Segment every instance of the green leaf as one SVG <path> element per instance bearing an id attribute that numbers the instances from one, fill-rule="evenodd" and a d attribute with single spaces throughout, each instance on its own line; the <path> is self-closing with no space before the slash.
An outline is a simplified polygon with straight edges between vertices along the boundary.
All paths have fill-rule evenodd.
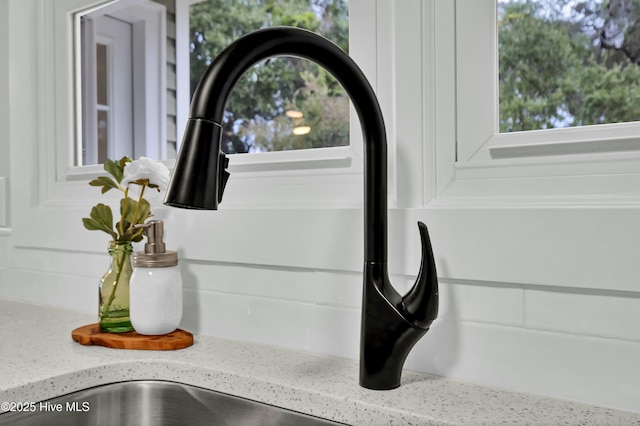
<path id="1" fill-rule="evenodd" d="M 123 173 L 124 167 L 117 163 L 109 159 L 107 159 L 104 164 L 104 170 L 108 172 L 112 176 L 113 176 L 118 183 L 122 182 L 123 177 Z"/>
<path id="2" fill-rule="evenodd" d="M 134 237 L 134 235 L 138 233 L 138 230 L 132 228 L 132 225 L 141 224 L 145 222 L 145 220 L 152 216 L 151 211 L 151 207 L 148 201 L 144 199 L 139 203 L 128 197 L 121 200 L 121 209 L 120 209 L 122 217 L 123 233 L 121 237 L 122 240 L 131 240 L 135 242 L 142 241 L 143 237 L 141 234 Z M 120 230 L 120 221 L 115 225 Z"/>
<path id="3" fill-rule="evenodd" d="M 129 197 L 126 197 L 121 200 L 120 205 L 120 213 L 124 223 L 129 224 L 133 223 L 133 216 L 136 210 L 137 202 Z"/>
<path id="4" fill-rule="evenodd" d="M 92 208 L 90 214 L 90 218 L 83 218 L 82 220 L 86 229 L 91 230 L 99 230 L 110 234 L 114 240 L 117 239 L 117 234 L 113 230 L 113 215 L 110 207 L 101 203 Z"/>
<path id="5" fill-rule="evenodd" d="M 139 213 L 138 215 L 139 219 L 137 223 L 144 223 L 145 220 L 152 216 L 151 211 L 151 207 L 149 203 L 146 199 L 142 199 L 140 203 L 139 209 Z"/>
<path id="6" fill-rule="evenodd" d="M 127 231 L 126 230 L 130 227 L 130 223 L 128 221 L 124 220 L 123 222 L 122 220 L 123 228 L 125 230 L 125 234 L 124 232 L 123 237 L 125 236 Z M 120 223 L 122 222 L 117 222 L 115 226 L 117 230 L 118 229 L 120 228 Z"/>
<path id="7" fill-rule="evenodd" d="M 139 230 L 135 229 L 129 229 L 130 225 L 130 223 L 126 221 L 123 222 L 123 223 L 125 231 L 121 238 L 123 240 L 129 240 L 134 242 L 138 242 L 142 241 L 144 237 L 143 237 L 142 233 L 139 233 Z M 119 223 L 115 225 L 119 227 Z"/>
<path id="8" fill-rule="evenodd" d="M 111 229 L 113 225 L 113 216 L 110 206 L 100 203 L 93 207 L 90 214 L 91 218 L 103 224 L 109 228 L 107 229 Z"/>
<path id="9" fill-rule="evenodd" d="M 151 207 L 148 201 L 144 199 L 142 199 L 138 207 L 138 202 L 128 197 L 121 200 L 121 207 L 120 211 L 125 224 L 142 224 L 147 218 L 151 217 Z"/>
<path id="10" fill-rule="evenodd" d="M 119 187 L 115 181 L 109 177 L 105 176 L 101 176 L 89 182 L 89 185 L 93 186 L 102 187 L 101 193 L 103 194 L 112 189 L 118 189 Z"/>
<path id="11" fill-rule="evenodd" d="M 127 163 L 133 161 L 130 157 L 126 156 L 123 156 L 119 161 L 120 168 L 123 170 Z"/>

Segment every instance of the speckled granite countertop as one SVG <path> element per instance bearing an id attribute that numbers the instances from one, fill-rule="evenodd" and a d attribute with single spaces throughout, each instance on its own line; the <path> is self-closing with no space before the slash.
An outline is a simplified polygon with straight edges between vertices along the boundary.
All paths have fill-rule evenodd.
<path id="1" fill-rule="evenodd" d="M 499 424 L 522 425 L 640 425 L 640 414 L 625 412 L 525 394 L 515 393 L 462 383 L 438 377 L 408 372 L 403 373 L 403 385 L 398 389 L 383 392 L 367 390 L 358 386 L 358 367 L 356 361 L 195 335 L 195 346 L 177 351 L 135 351 L 83 346 L 72 341 L 70 334 L 74 328 L 96 321 L 92 316 L 34 305 L 0 300 L 0 401 L 37 402 L 70 392 L 102 384 L 128 380 L 154 379 L 175 381 L 207 388 L 350 424 L 375 425 L 492 425 Z"/>

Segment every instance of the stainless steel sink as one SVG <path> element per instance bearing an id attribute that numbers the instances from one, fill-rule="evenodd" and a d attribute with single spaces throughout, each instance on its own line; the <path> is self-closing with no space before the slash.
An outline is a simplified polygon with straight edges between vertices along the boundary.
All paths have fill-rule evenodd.
<path id="1" fill-rule="evenodd" d="M 157 426 L 170 425 L 293 425 L 297 426 L 330 425 L 342 424 L 336 422 L 197 387 L 178 383 L 161 381 L 129 381 L 104 385 L 79 391 L 41 402 L 30 404 L 25 407 L 24 403 L 16 403 L 16 407 L 32 411 L 8 412 L 0 415 L 0 425 L 22 426 L 33 425 L 62 425 L 66 426 L 113 425 Z"/>

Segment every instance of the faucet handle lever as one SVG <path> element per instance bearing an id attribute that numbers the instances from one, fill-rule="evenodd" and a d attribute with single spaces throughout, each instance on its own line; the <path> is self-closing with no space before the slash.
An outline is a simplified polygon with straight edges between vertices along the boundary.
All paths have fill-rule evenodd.
<path id="1" fill-rule="evenodd" d="M 431 243 L 427 227 L 424 223 L 418 222 L 419 231 L 421 236 L 422 252 L 421 267 L 415 283 L 408 293 L 401 299 L 405 309 L 417 326 L 428 329 L 433 321 L 437 317 L 439 304 L 438 285 L 436 267 Z"/>

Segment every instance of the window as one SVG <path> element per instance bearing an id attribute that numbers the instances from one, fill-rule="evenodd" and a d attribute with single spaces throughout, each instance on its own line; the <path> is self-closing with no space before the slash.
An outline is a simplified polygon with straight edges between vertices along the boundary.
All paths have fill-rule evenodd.
<path id="1" fill-rule="evenodd" d="M 519 0 L 499 0 L 498 7 L 499 79 L 500 101 L 499 127 L 501 132 L 532 130 L 635 121 L 640 120 L 640 72 L 639 51 L 640 34 L 637 30 L 640 20 L 640 7 L 635 2 L 594 0 L 587 2 L 571 2 Z"/>
<path id="2" fill-rule="evenodd" d="M 609 124 L 594 124 L 587 126 L 567 128 L 552 128 L 575 122 L 579 124 L 602 123 L 612 121 L 594 113 L 595 119 L 583 119 L 580 112 L 572 111 L 574 107 L 561 101 L 555 106 L 544 106 L 540 99 L 530 102 L 541 111 L 546 110 L 549 115 L 532 128 L 545 129 L 510 133 L 500 132 L 500 122 L 507 131 L 509 126 L 520 121 L 516 116 L 500 118 L 499 113 L 501 107 L 498 102 L 499 85 L 498 52 L 498 21 L 500 5 L 496 0 L 457 0 L 455 13 L 457 45 L 456 49 L 457 105 L 457 162 L 476 161 L 476 169 L 482 161 L 511 158 L 535 158 L 562 155 L 558 162 L 569 160 L 569 155 L 582 155 L 610 153 L 614 156 L 636 151 L 640 148 L 637 137 L 640 127 L 637 122 Z M 625 98 L 625 106 L 617 109 L 626 113 L 615 113 L 624 121 L 635 119 L 634 106 L 638 101 L 633 91 L 628 91 L 618 98 Z M 597 87 L 620 76 L 615 67 L 612 72 L 591 72 L 583 80 Z M 616 84 L 601 92 L 608 96 L 625 87 L 622 83 Z M 536 4 L 541 9 L 543 4 L 556 5 L 560 2 L 520 2 L 514 5 Z M 565 85 L 576 87 L 576 79 L 568 78 Z M 565 69 L 560 79 L 579 70 Z M 591 80 L 594 74 L 604 74 L 604 80 Z M 538 114 L 529 109 L 526 113 L 529 120 Z M 582 104 L 588 104 L 589 95 L 582 95 Z M 569 8 L 578 4 L 574 2 L 562 2 Z M 567 48 L 565 44 L 555 42 L 558 49 Z M 517 94 L 512 99 L 513 103 L 522 102 Z M 539 11 L 537 15 L 547 20 L 547 15 Z M 534 166 L 523 166 L 531 174 Z M 572 158 L 570 168 L 575 167 L 576 159 Z M 560 165 L 554 173 L 562 173 Z M 599 103 L 592 94 L 593 104 Z M 568 13 L 566 8 L 557 13 Z M 632 66 L 629 73 L 637 72 Z M 604 110 L 614 111 L 607 105 Z M 586 2 L 591 6 L 598 2 Z M 592 155 L 589 161 L 595 160 Z"/>
<path id="3" fill-rule="evenodd" d="M 176 121 L 176 107 L 180 113 L 188 109 L 190 96 L 204 69 L 218 52 L 237 37 L 256 29 L 276 25 L 298 26 L 318 32 L 330 38 L 347 51 L 348 45 L 348 6 L 345 0 L 322 1 L 236 2 L 228 0 L 208 1 L 174 0 L 177 10 L 188 10 L 188 16 L 165 34 L 166 23 L 150 12 L 164 7 L 155 1 L 122 0 L 77 16 L 81 24 L 82 123 L 79 127 L 78 164 L 100 164 L 107 158 L 150 156 L 156 158 L 175 158 L 184 121 Z M 341 85 L 325 71 L 309 61 L 293 58 L 275 58 L 266 63 L 257 65 L 238 83 L 229 100 L 224 124 L 226 128 L 223 149 L 228 153 L 280 151 L 349 145 L 349 101 Z M 175 32 L 188 31 L 188 42 L 185 46 L 190 52 L 187 62 L 188 78 L 180 73 L 179 77 L 186 80 L 176 84 L 173 69 L 186 66 L 173 60 L 175 37 Z M 160 108 L 153 109 L 158 100 L 151 99 L 155 93 L 162 94 L 165 99 Z M 151 86 L 150 82 L 164 83 L 168 77 L 167 87 Z M 161 55 L 167 43 L 169 55 Z M 157 28 L 157 33 L 151 34 L 148 27 Z M 178 55 L 179 61 L 185 60 L 184 55 Z"/>
<path id="4" fill-rule="evenodd" d="M 261 120 L 243 117 L 232 126 L 248 142 L 243 150 L 258 152 L 262 155 L 231 155 L 229 169 L 234 177 L 231 191 L 226 191 L 225 206 L 302 205 L 361 205 L 362 140 L 359 120 L 347 120 L 355 113 L 351 107 L 345 114 L 347 102 L 338 95 L 339 87 L 330 82 L 316 87 L 329 91 L 334 104 L 328 104 L 332 114 L 322 114 L 341 121 L 340 127 L 327 120 L 320 120 L 314 111 L 301 111 L 304 117 L 292 116 L 298 109 L 289 111 L 290 105 L 276 105 L 280 113 L 274 120 Z M 91 70 L 83 70 L 77 55 L 82 44 L 81 27 L 101 16 L 109 16 L 132 25 L 133 34 L 133 122 L 133 157 L 144 155 L 154 158 L 166 159 L 170 168 L 178 150 L 188 115 L 191 89 L 189 15 L 190 6 L 200 1 L 184 0 L 118 0 L 107 5 L 84 9 L 76 8 L 67 18 L 73 19 L 74 66 L 73 73 L 66 73 L 74 82 L 74 114 L 79 114 L 85 103 L 80 75 L 95 75 Z M 390 44 L 373 42 L 379 25 L 390 21 L 391 17 L 378 18 L 378 6 L 366 0 L 351 0 L 347 10 L 340 9 L 341 16 L 349 16 L 347 28 L 341 28 L 339 34 L 349 34 L 349 52 L 367 76 L 375 90 L 383 94 L 380 98 L 388 129 L 393 129 L 389 79 L 377 80 L 377 74 L 381 71 L 391 76 L 392 62 L 376 60 L 388 56 Z M 58 174 L 66 179 L 85 179 L 101 172 L 97 157 L 91 166 L 83 167 L 83 133 L 89 133 L 87 120 L 74 116 L 73 152 L 59 159 Z M 264 132 L 270 132 L 278 126 L 286 128 L 286 137 L 279 138 L 285 142 L 310 142 L 314 147 L 314 120 L 335 131 L 322 142 L 323 149 L 291 149 L 291 144 L 283 143 L 284 150 L 277 152 L 260 152 L 273 148 L 263 144 L 255 149 L 248 146 L 256 139 L 248 131 L 261 126 Z M 315 21 L 331 4 L 348 7 L 345 1 L 337 2 L 314 0 L 313 4 L 326 5 L 306 12 L 301 16 L 312 16 Z M 311 103 L 322 96 L 309 96 L 313 85 L 309 84 L 297 92 L 291 103 Z M 97 128 L 98 106 L 93 101 L 93 110 L 84 115 L 96 123 L 91 133 L 97 151 Z M 330 81 L 325 74 L 304 74 L 310 84 L 318 80 Z M 312 127 L 307 135 L 292 135 L 293 127 L 297 127 L 296 132 Z M 346 47 L 347 38 L 333 40 Z M 328 105 L 313 104 L 317 110 Z M 55 3 L 54 10 L 66 7 Z M 270 65 L 262 67 L 273 74 Z M 309 60 L 298 68 L 312 64 Z M 262 173 L 269 173 L 268 179 L 264 179 Z M 65 164 L 69 157 L 74 163 Z M 229 42 L 237 36 L 230 34 Z"/>
<path id="5" fill-rule="evenodd" d="M 80 115 L 77 119 L 76 165 L 101 164 L 107 158 L 120 158 L 125 155 L 133 157 L 146 156 L 162 159 L 167 158 L 166 113 L 167 108 L 166 91 L 166 13 L 163 5 L 150 1 L 121 0 L 91 11 L 76 14 L 74 18 L 81 34 L 76 47 L 80 79 L 76 83 Z"/>
<path id="6" fill-rule="evenodd" d="M 303 59 L 278 57 L 253 67 L 236 85 L 227 104 L 222 148 L 227 154 L 248 153 L 345 146 L 349 146 L 349 101 L 342 87 L 334 78 L 316 64 Z M 184 35 L 188 26 L 188 40 L 179 37 L 177 50 L 184 50 L 188 41 L 189 59 L 188 84 L 186 72 L 179 72 L 179 91 L 184 91 L 185 85 L 192 94 L 205 68 L 224 47 L 242 35 L 260 28 L 281 25 L 296 26 L 318 32 L 348 51 L 348 6 L 346 0 L 320 1 L 305 0 L 266 2 L 261 1 L 239 2 L 229 0 L 211 1 L 189 1 L 181 8 L 185 16 L 179 23 Z M 183 94 L 178 103 L 184 117 L 187 104 Z M 178 123 L 185 123 L 182 116 Z"/>
<path id="7" fill-rule="evenodd" d="M 120 158 L 125 155 L 134 155 L 133 135 L 132 76 L 132 29 L 130 24 L 109 16 L 101 16 L 83 22 L 83 31 L 85 40 L 82 58 L 83 62 L 83 113 L 84 121 L 82 143 L 82 164 L 95 164 L 104 163 L 107 158 Z"/>

